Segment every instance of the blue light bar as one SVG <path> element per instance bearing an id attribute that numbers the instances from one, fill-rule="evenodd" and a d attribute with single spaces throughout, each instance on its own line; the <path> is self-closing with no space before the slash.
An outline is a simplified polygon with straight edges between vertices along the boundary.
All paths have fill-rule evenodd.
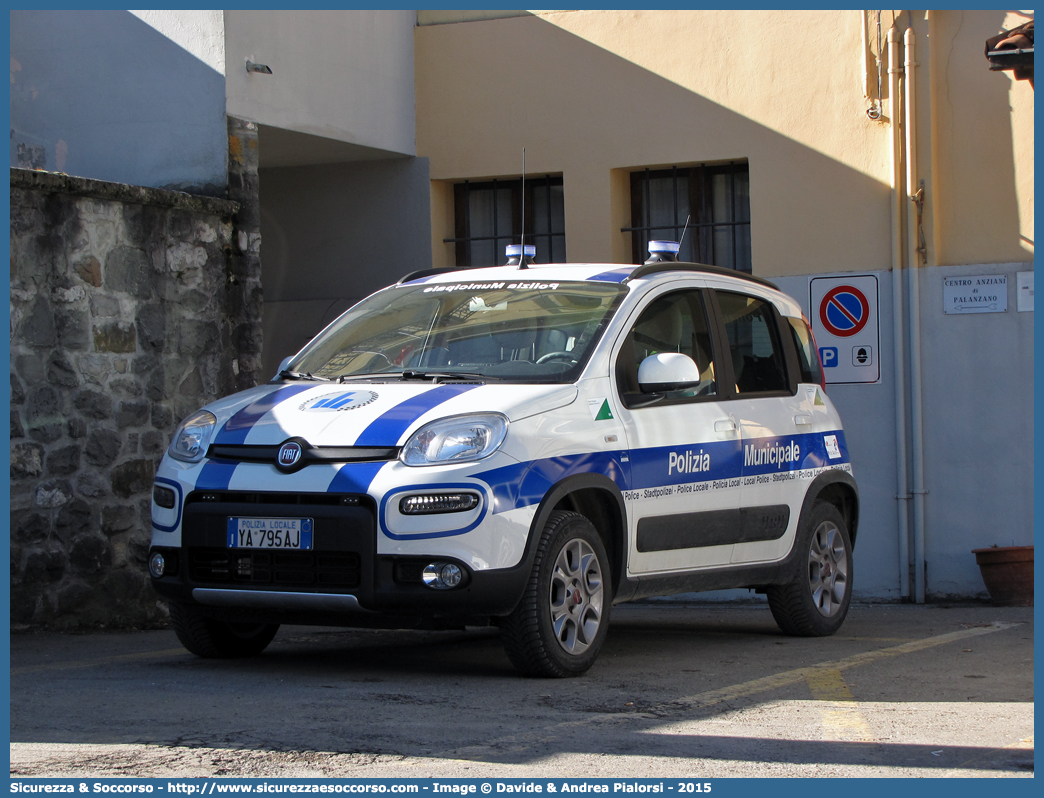
<path id="1" fill-rule="evenodd" d="M 522 245 L 517 245 L 511 244 L 506 246 L 506 251 L 505 253 L 507 257 L 517 257 L 523 254 L 522 249 Z M 536 249 L 535 245 L 524 245 L 524 256 L 529 257 L 535 257 L 536 253 Z"/>
<path id="2" fill-rule="evenodd" d="M 657 240 L 650 240 L 648 244 L 648 251 L 651 253 L 656 253 L 667 252 L 677 255 L 680 249 L 680 243 L 671 241 Z"/>

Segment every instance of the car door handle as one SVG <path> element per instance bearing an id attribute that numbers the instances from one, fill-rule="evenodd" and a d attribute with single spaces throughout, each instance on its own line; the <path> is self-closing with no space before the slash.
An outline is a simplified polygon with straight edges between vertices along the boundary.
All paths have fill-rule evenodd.
<path id="1" fill-rule="evenodd" d="M 803 414 L 799 414 L 794 417 L 794 421 L 796 425 L 812 425 L 813 420 L 811 415 Z"/>
<path id="2" fill-rule="evenodd" d="M 736 430 L 736 424 L 734 420 L 730 419 L 726 419 L 722 420 L 719 420 L 714 423 L 714 430 L 717 432 L 727 432 Z"/>

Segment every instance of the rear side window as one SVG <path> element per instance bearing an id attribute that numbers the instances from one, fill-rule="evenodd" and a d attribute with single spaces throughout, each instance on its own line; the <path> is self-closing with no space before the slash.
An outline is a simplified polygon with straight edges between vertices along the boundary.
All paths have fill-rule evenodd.
<path id="1" fill-rule="evenodd" d="M 776 323 L 776 318 L 770 303 L 756 297 L 731 292 L 717 291 L 719 304 L 724 320 L 736 383 L 736 389 L 739 394 L 790 391 L 783 351 Z"/>
<path id="2" fill-rule="evenodd" d="M 820 361 L 816 351 L 812 334 L 803 319 L 787 317 L 797 351 L 800 371 L 800 382 L 807 383 L 822 384 L 823 376 Z"/>

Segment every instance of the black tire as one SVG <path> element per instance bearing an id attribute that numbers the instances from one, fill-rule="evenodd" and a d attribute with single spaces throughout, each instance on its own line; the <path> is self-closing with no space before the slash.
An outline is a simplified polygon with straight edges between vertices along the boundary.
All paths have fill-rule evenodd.
<path id="1" fill-rule="evenodd" d="M 593 665 L 607 633 L 612 596 L 609 563 L 604 546 L 596 530 L 587 518 L 575 512 L 554 511 L 550 516 L 539 541 L 532 573 L 518 607 L 500 622 L 501 637 L 508 656 L 517 669 L 525 675 L 562 678 L 581 675 Z"/>
<path id="2" fill-rule="evenodd" d="M 171 602 L 169 606 L 172 625 L 180 642 L 190 652 L 202 658 L 230 658 L 254 656 L 261 653 L 271 642 L 279 628 L 279 624 L 267 624 L 224 622 L 207 617 L 191 605 Z"/>
<path id="3" fill-rule="evenodd" d="M 784 634 L 807 637 L 833 635 L 844 622 L 850 605 L 852 585 L 852 547 L 845 519 L 835 505 L 825 502 L 814 504 L 806 524 L 798 532 L 795 548 L 796 556 L 790 583 L 769 586 L 767 590 L 768 603 L 775 620 Z"/>

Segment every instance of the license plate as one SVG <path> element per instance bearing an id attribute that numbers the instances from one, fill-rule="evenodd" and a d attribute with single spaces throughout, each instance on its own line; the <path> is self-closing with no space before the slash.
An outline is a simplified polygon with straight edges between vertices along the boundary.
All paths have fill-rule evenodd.
<path id="1" fill-rule="evenodd" d="M 228 548 L 306 550 L 312 550 L 313 518 L 273 518 L 229 517 L 227 527 Z"/>

